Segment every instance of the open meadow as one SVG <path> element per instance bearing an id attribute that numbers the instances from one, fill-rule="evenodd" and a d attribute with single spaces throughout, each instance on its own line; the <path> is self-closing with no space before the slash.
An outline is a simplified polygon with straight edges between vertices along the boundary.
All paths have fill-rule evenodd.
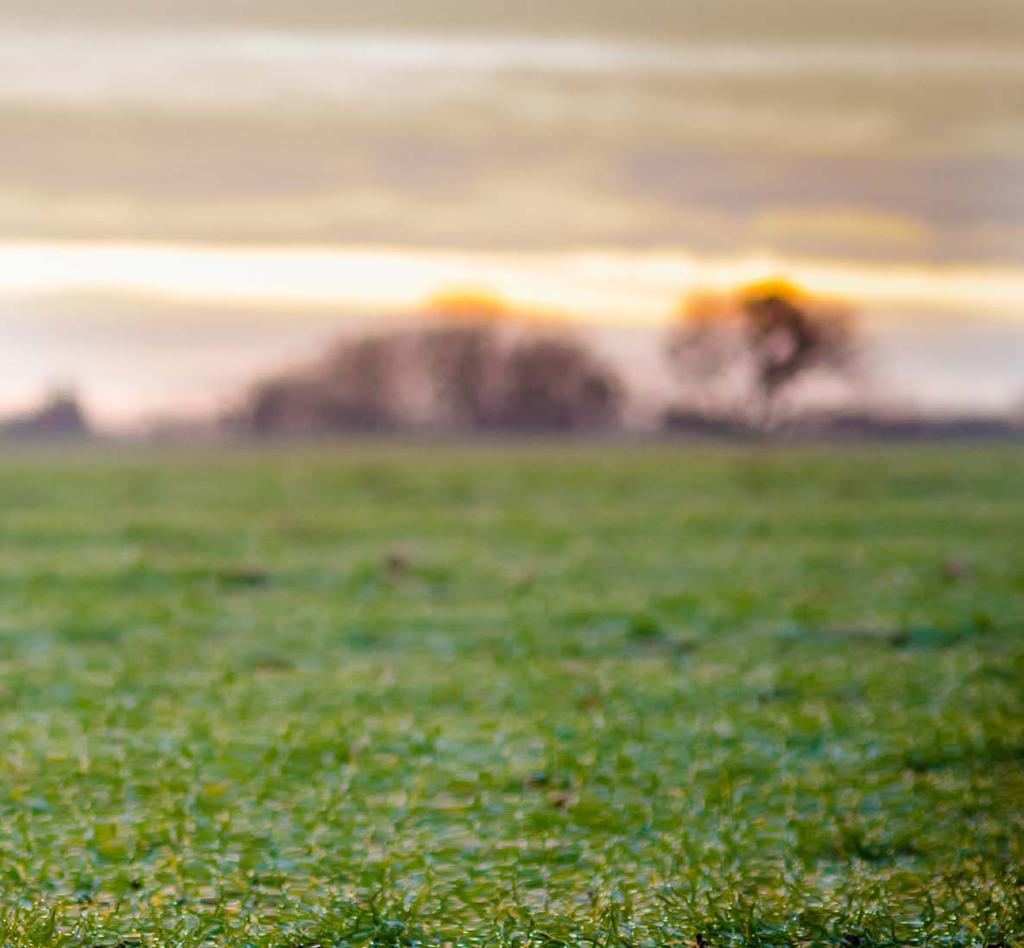
<path id="1" fill-rule="evenodd" d="M 908 446 L 360 445 L 7 451 L 0 469 L 0 944 L 21 945 L 1011 945 L 1024 943 L 1024 448 L 961 443 Z"/>

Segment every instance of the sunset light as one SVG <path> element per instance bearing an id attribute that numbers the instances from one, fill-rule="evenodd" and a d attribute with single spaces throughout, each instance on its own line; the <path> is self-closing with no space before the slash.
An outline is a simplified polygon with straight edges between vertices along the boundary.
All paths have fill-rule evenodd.
<path id="1" fill-rule="evenodd" d="M 488 310 L 497 297 L 531 309 L 559 311 L 571 320 L 640 325 L 658 324 L 669 318 L 678 295 L 700 287 L 727 288 L 737 283 L 772 279 L 783 273 L 818 293 L 847 296 L 885 308 L 889 312 L 932 310 L 938 313 L 971 310 L 981 316 L 1024 324 L 1024 269 L 975 265 L 916 266 L 813 261 L 764 253 L 743 257 L 698 257 L 684 251 L 669 250 L 652 252 L 594 251 L 516 253 L 374 248 L 183 246 L 45 243 L 0 243 L 0 294 L 107 293 L 227 306 L 278 307 L 283 305 L 367 307 L 384 312 L 407 312 L 427 302 L 450 309 Z"/>

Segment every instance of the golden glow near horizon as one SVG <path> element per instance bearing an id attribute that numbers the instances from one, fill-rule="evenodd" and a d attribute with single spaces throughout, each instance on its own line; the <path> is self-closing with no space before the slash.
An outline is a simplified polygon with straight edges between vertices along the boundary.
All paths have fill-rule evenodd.
<path id="1" fill-rule="evenodd" d="M 936 312 L 973 310 L 982 317 L 1024 322 L 1024 269 L 1011 267 L 879 265 L 785 259 L 769 254 L 734 257 L 700 257 L 679 249 L 654 252 L 602 251 L 519 253 L 419 250 L 407 248 L 233 247 L 39 242 L 0 244 L 0 295 L 73 293 L 125 295 L 235 307 L 278 308 L 284 306 L 365 308 L 368 313 L 414 312 L 453 288 L 471 286 L 523 310 L 562 314 L 567 320 L 628 325 L 656 325 L 670 318 L 680 297 L 699 288 L 723 289 L 754 280 L 784 276 L 814 292 L 848 298 L 867 308 L 878 307 L 891 314 L 900 310 Z"/>
<path id="2" fill-rule="evenodd" d="M 1012 406 L 1024 393 L 1024 133 L 1019 106 L 1024 89 L 1024 16 L 1009 11 L 1009 0 L 835 0 L 739 0 L 720 3 L 590 0 L 518 5 L 499 0 L 405 0 L 384 5 L 282 0 L 139 2 L 135 0 L 5 0 L 0 21 L 0 405 L 28 404 L 54 383 L 74 385 L 105 420 L 209 404 L 292 361 L 311 358 L 339 334 L 364 331 L 378 317 L 431 316 L 439 294 L 472 293 L 522 316 L 586 324 L 642 387 L 656 379 L 658 329 L 694 290 L 720 291 L 763 278 L 788 278 L 816 295 L 845 298 L 862 311 L 877 374 L 930 403 Z"/>

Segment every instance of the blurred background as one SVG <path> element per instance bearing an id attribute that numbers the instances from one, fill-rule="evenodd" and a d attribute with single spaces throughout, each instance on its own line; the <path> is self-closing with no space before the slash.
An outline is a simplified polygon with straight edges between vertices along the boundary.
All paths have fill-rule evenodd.
<path id="1" fill-rule="evenodd" d="M 1012 430 L 1024 405 L 1024 7 L 1016 0 L 668 2 L 393 0 L 371 4 L 317 0 L 6 0 L 0 16 L 0 407 L 10 433 L 320 433 L 349 430 L 656 429 L 722 431 L 814 422 L 853 432 L 944 424 L 947 430 Z"/>

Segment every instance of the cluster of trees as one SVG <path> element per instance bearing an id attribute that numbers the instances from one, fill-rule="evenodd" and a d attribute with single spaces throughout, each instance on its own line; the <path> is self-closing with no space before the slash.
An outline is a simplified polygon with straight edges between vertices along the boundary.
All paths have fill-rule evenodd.
<path id="1" fill-rule="evenodd" d="M 319 361 L 257 382 L 223 421 L 233 430 L 264 436 L 424 430 L 442 432 L 558 432 L 611 430 L 623 424 L 628 389 L 615 369 L 582 340 L 554 322 L 520 317 L 492 297 L 462 294 L 433 301 L 425 328 L 377 332 L 341 341 Z M 663 427 L 695 433 L 728 434 L 770 430 L 792 421 L 841 435 L 884 437 L 998 434 L 1019 430 L 1020 421 L 965 417 L 936 420 L 856 410 L 856 400 L 845 399 L 846 412 L 811 413 L 804 383 L 810 380 L 842 382 L 849 397 L 861 363 L 856 312 L 846 303 L 813 295 L 782 279 L 745 285 L 729 292 L 697 292 L 684 300 L 665 337 L 663 351 L 679 387 L 673 404 L 662 416 Z M 27 437 L 88 437 L 91 425 L 75 395 L 58 389 L 33 410 L 0 423 L 0 435 Z M 193 437 L 198 429 L 187 424 L 181 430 Z"/>
<path id="2" fill-rule="evenodd" d="M 621 422 L 627 390 L 617 372 L 577 337 L 513 318 L 491 298 L 467 296 L 438 300 L 432 308 L 433 321 L 425 329 L 382 332 L 344 341 L 318 363 L 257 383 L 232 419 L 235 426 L 260 435 L 393 431 L 413 428 L 452 431 L 563 431 L 609 429 Z M 666 425 L 711 430 L 765 429 L 776 425 L 793 410 L 788 398 L 798 380 L 817 373 L 848 374 L 856 362 L 856 324 L 849 306 L 808 295 L 788 282 L 772 281 L 745 286 L 731 293 L 696 294 L 686 299 L 666 339 L 665 353 L 682 387 L 682 403 L 666 414 Z"/>
<path id="3" fill-rule="evenodd" d="M 237 430 L 260 435 L 315 435 L 345 432 L 428 430 L 449 432 L 596 431 L 621 426 L 628 392 L 616 369 L 557 322 L 521 318 L 490 297 L 466 294 L 434 300 L 425 327 L 377 332 L 341 341 L 319 361 L 257 382 L 226 421 Z M 784 281 L 749 285 L 728 293 L 697 293 L 685 300 L 666 338 L 664 352 L 679 382 L 680 398 L 664 417 L 666 427 L 718 433 L 770 428 L 795 415 L 797 382 L 817 374 L 848 378 L 856 364 L 856 326 L 853 312 L 843 304 L 815 297 Z M 36 409 L 0 425 L 0 433 L 19 436 L 86 436 L 90 425 L 76 397 L 67 391 L 56 391 Z"/>
<path id="4" fill-rule="evenodd" d="M 581 341 L 566 334 L 504 324 L 445 319 L 425 329 L 383 332 L 342 342 L 319 363 L 256 384 L 233 422 L 254 434 L 320 434 L 338 431 L 369 432 L 415 429 L 474 432 L 603 430 L 619 425 L 625 392 L 617 374 Z"/>

